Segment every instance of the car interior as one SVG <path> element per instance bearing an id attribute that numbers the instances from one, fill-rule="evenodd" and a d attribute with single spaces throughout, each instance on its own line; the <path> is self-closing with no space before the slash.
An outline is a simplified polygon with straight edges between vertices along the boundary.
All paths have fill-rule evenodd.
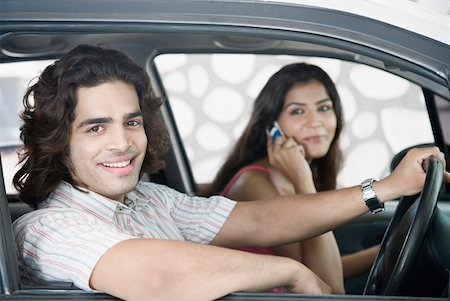
<path id="1" fill-rule="evenodd" d="M 194 106 L 199 97 L 192 93 L 193 99 L 188 99 L 185 91 L 171 84 L 171 77 L 182 69 L 165 65 L 164 57 L 172 64 L 176 55 L 182 55 L 184 60 L 195 59 L 186 71 L 193 66 L 200 66 L 198 55 L 203 56 L 203 61 L 211 62 L 213 55 L 255 55 L 258 59 L 271 60 L 283 58 L 277 62 L 282 65 L 290 60 L 329 59 L 354 67 L 362 66 L 369 67 L 408 81 L 419 92 L 417 97 L 423 106 L 426 119 L 430 129 L 430 140 L 423 140 L 408 128 L 415 129 L 413 120 L 398 123 L 405 140 L 415 142 L 391 149 L 384 155 L 390 159 L 380 170 L 380 176 L 386 176 L 398 163 L 409 148 L 436 145 L 444 152 L 448 166 L 442 166 L 434 160 L 430 160 L 426 188 L 421 194 L 391 202 L 383 213 L 375 215 L 369 213 L 334 230 L 342 255 L 381 243 L 381 249 L 370 272 L 345 280 L 346 292 L 351 295 L 390 295 L 438 298 L 449 298 L 450 236 L 450 185 L 443 184 L 438 177 L 443 168 L 450 171 L 450 105 L 449 86 L 440 74 L 434 73 L 411 60 L 402 59 L 390 53 L 340 39 L 303 32 L 294 35 L 284 31 L 259 28 L 250 28 L 191 24 L 179 26 L 175 23 L 169 27 L 158 24 L 139 24 L 131 22 L 125 24 L 105 23 L 95 26 L 87 22 L 74 26 L 69 22 L 56 26 L 51 24 L 44 30 L 34 28 L 26 24 L 18 26 L 10 33 L 0 35 L 0 65 L 20 62 L 50 61 L 57 59 L 74 47 L 80 44 L 103 44 L 125 52 L 148 71 L 154 91 L 167 100 L 161 109 L 170 136 L 172 147 L 164 157 L 166 168 L 154 175 L 143 175 L 143 179 L 163 184 L 191 195 L 203 195 L 215 171 L 204 167 L 217 166 L 226 155 L 229 148 L 213 150 L 203 149 L 194 156 L 194 151 L 199 148 L 195 130 L 187 134 L 184 111 L 180 108 L 178 98 L 183 97 Z M 0 225 L 0 294 L 8 295 L 29 290 L 47 293 L 52 292 L 56 296 L 67 294 L 78 294 L 77 290 L 69 291 L 46 288 L 21 287 L 12 225 L 13 221 L 32 209 L 18 199 L 9 182 L 11 170 L 5 171 L 6 156 L 15 153 L 20 146 L 18 136 L 16 141 L 8 143 L 0 141 Z M 246 111 L 240 115 L 240 122 L 246 121 L 252 98 L 247 94 L 245 101 Z M 226 128 L 225 132 L 232 133 L 236 126 L 237 120 L 217 123 Z M 246 294 L 228 296 L 229 300 L 237 300 Z M 359 161 L 351 156 L 347 163 L 357 165 Z M 268 297 L 263 294 L 253 294 L 254 300 Z M 214 131 L 199 140 L 213 139 Z M 203 159 L 210 151 L 211 161 L 196 160 Z M 99 294 L 88 294 L 91 298 L 104 298 Z M 288 300 L 289 296 L 279 296 L 280 300 Z M 380 101 L 379 107 L 387 106 L 386 102 Z M 20 105 L 21 98 L 12 100 Z M 362 136 L 361 140 L 365 142 L 369 138 Z M 338 295 L 329 300 L 339 300 Z M 355 99 L 365 96 L 357 94 Z M 265 60 L 262 65 L 269 65 Z"/>

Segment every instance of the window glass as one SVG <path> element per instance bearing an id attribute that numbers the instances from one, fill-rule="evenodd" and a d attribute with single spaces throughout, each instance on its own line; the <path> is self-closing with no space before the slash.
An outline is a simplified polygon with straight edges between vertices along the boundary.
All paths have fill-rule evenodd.
<path id="1" fill-rule="evenodd" d="M 248 121 L 253 101 L 270 76 L 286 64 L 297 62 L 306 62 L 320 66 L 328 73 L 337 86 L 343 105 L 346 126 L 341 136 L 341 146 L 345 158 L 344 165 L 338 177 L 338 187 L 353 185 L 368 177 L 382 177 L 388 175 L 390 162 L 393 155 L 405 148 L 416 144 L 434 142 L 433 136 L 421 88 L 402 78 L 372 67 L 334 59 L 291 56 L 208 54 L 193 55 L 179 54 L 165 54 L 157 57 L 155 63 L 164 85 L 186 151 L 189 158 L 195 181 L 199 183 L 206 183 L 211 181 Z"/>
<path id="2" fill-rule="evenodd" d="M 450 100 L 439 96 L 435 94 L 435 104 L 438 115 L 438 120 L 440 124 L 440 127 L 442 131 L 443 141 L 443 145 L 438 145 L 442 148 L 445 148 L 444 152 L 446 156 L 447 164 L 447 170 L 450 170 L 450 112 Z M 448 186 L 450 190 L 450 183 Z"/>
<path id="3" fill-rule="evenodd" d="M 21 144 L 19 137 L 19 131 L 21 123 L 19 115 L 23 108 L 22 99 L 30 81 L 41 73 L 45 67 L 54 61 L 35 61 L 12 63 L 5 63 L 0 65 L 0 149 L 6 190 L 9 195 L 15 192 L 12 186 L 12 177 L 18 162 L 17 151 Z"/>

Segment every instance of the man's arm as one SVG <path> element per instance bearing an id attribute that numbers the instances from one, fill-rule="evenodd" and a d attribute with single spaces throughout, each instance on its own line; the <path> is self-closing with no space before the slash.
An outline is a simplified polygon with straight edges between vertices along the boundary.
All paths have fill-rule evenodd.
<path id="1" fill-rule="evenodd" d="M 234 209 L 218 234 L 210 244 L 231 247 L 252 246 L 274 246 L 303 240 L 329 231 L 367 212 L 368 209 L 363 200 L 362 194 L 359 186 L 350 188 L 313 194 L 307 194 L 278 197 L 271 200 L 244 202 L 239 202 Z M 426 174 L 422 166 L 423 162 L 430 156 L 436 157 L 445 165 L 443 155 L 437 147 L 410 150 L 391 175 L 378 182 L 374 182 L 374 189 L 380 201 L 384 202 L 398 198 L 404 195 L 410 195 L 420 192 L 425 180 Z M 445 172 L 444 177 L 446 182 L 450 182 L 450 173 Z"/>
<path id="2" fill-rule="evenodd" d="M 145 239 L 130 239 L 119 243 L 107 251 L 100 259 L 93 270 L 90 280 L 90 287 L 127 300 L 212 300 L 236 291 L 261 291 L 276 287 L 286 286 L 293 292 L 316 294 L 325 293 L 330 293 L 329 287 L 313 273 L 303 265 L 294 260 L 281 257 L 255 254 L 229 249 L 180 241 Z"/>

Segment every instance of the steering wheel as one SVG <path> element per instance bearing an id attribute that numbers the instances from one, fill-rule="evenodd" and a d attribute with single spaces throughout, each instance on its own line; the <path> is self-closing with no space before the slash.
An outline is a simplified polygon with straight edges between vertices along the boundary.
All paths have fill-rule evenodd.
<path id="1" fill-rule="evenodd" d="M 436 207 L 438 197 L 442 182 L 443 167 L 439 160 L 432 158 L 428 158 L 425 163 L 428 167 L 424 187 L 420 195 L 404 197 L 401 199 L 386 231 L 378 253 L 372 266 L 363 294 L 366 295 L 400 295 L 413 269 Z"/>

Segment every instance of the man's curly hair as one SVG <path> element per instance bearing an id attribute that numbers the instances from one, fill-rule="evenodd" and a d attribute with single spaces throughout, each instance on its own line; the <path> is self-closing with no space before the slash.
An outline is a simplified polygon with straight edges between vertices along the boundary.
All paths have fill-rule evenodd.
<path id="1" fill-rule="evenodd" d="M 29 87 L 23 99 L 24 109 L 21 115 L 23 122 L 21 129 L 20 137 L 24 145 L 19 152 L 20 160 L 23 164 L 13 178 L 14 187 L 18 190 L 20 199 L 36 208 L 54 190 L 62 180 L 73 184 L 71 177 L 72 166 L 68 158 L 71 125 L 75 118 L 76 98 L 77 89 L 81 87 L 93 87 L 106 82 L 121 81 L 133 85 L 136 90 L 144 120 L 144 128 L 149 142 L 142 169 L 145 173 L 153 173 L 164 167 L 164 162 L 160 158 L 168 149 L 170 145 L 166 129 L 159 109 L 163 101 L 152 93 L 149 78 L 145 70 L 132 61 L 129 57 L 118 51 L 101 46 L 79 45 L 43 71 L 36 83 Z"/>

